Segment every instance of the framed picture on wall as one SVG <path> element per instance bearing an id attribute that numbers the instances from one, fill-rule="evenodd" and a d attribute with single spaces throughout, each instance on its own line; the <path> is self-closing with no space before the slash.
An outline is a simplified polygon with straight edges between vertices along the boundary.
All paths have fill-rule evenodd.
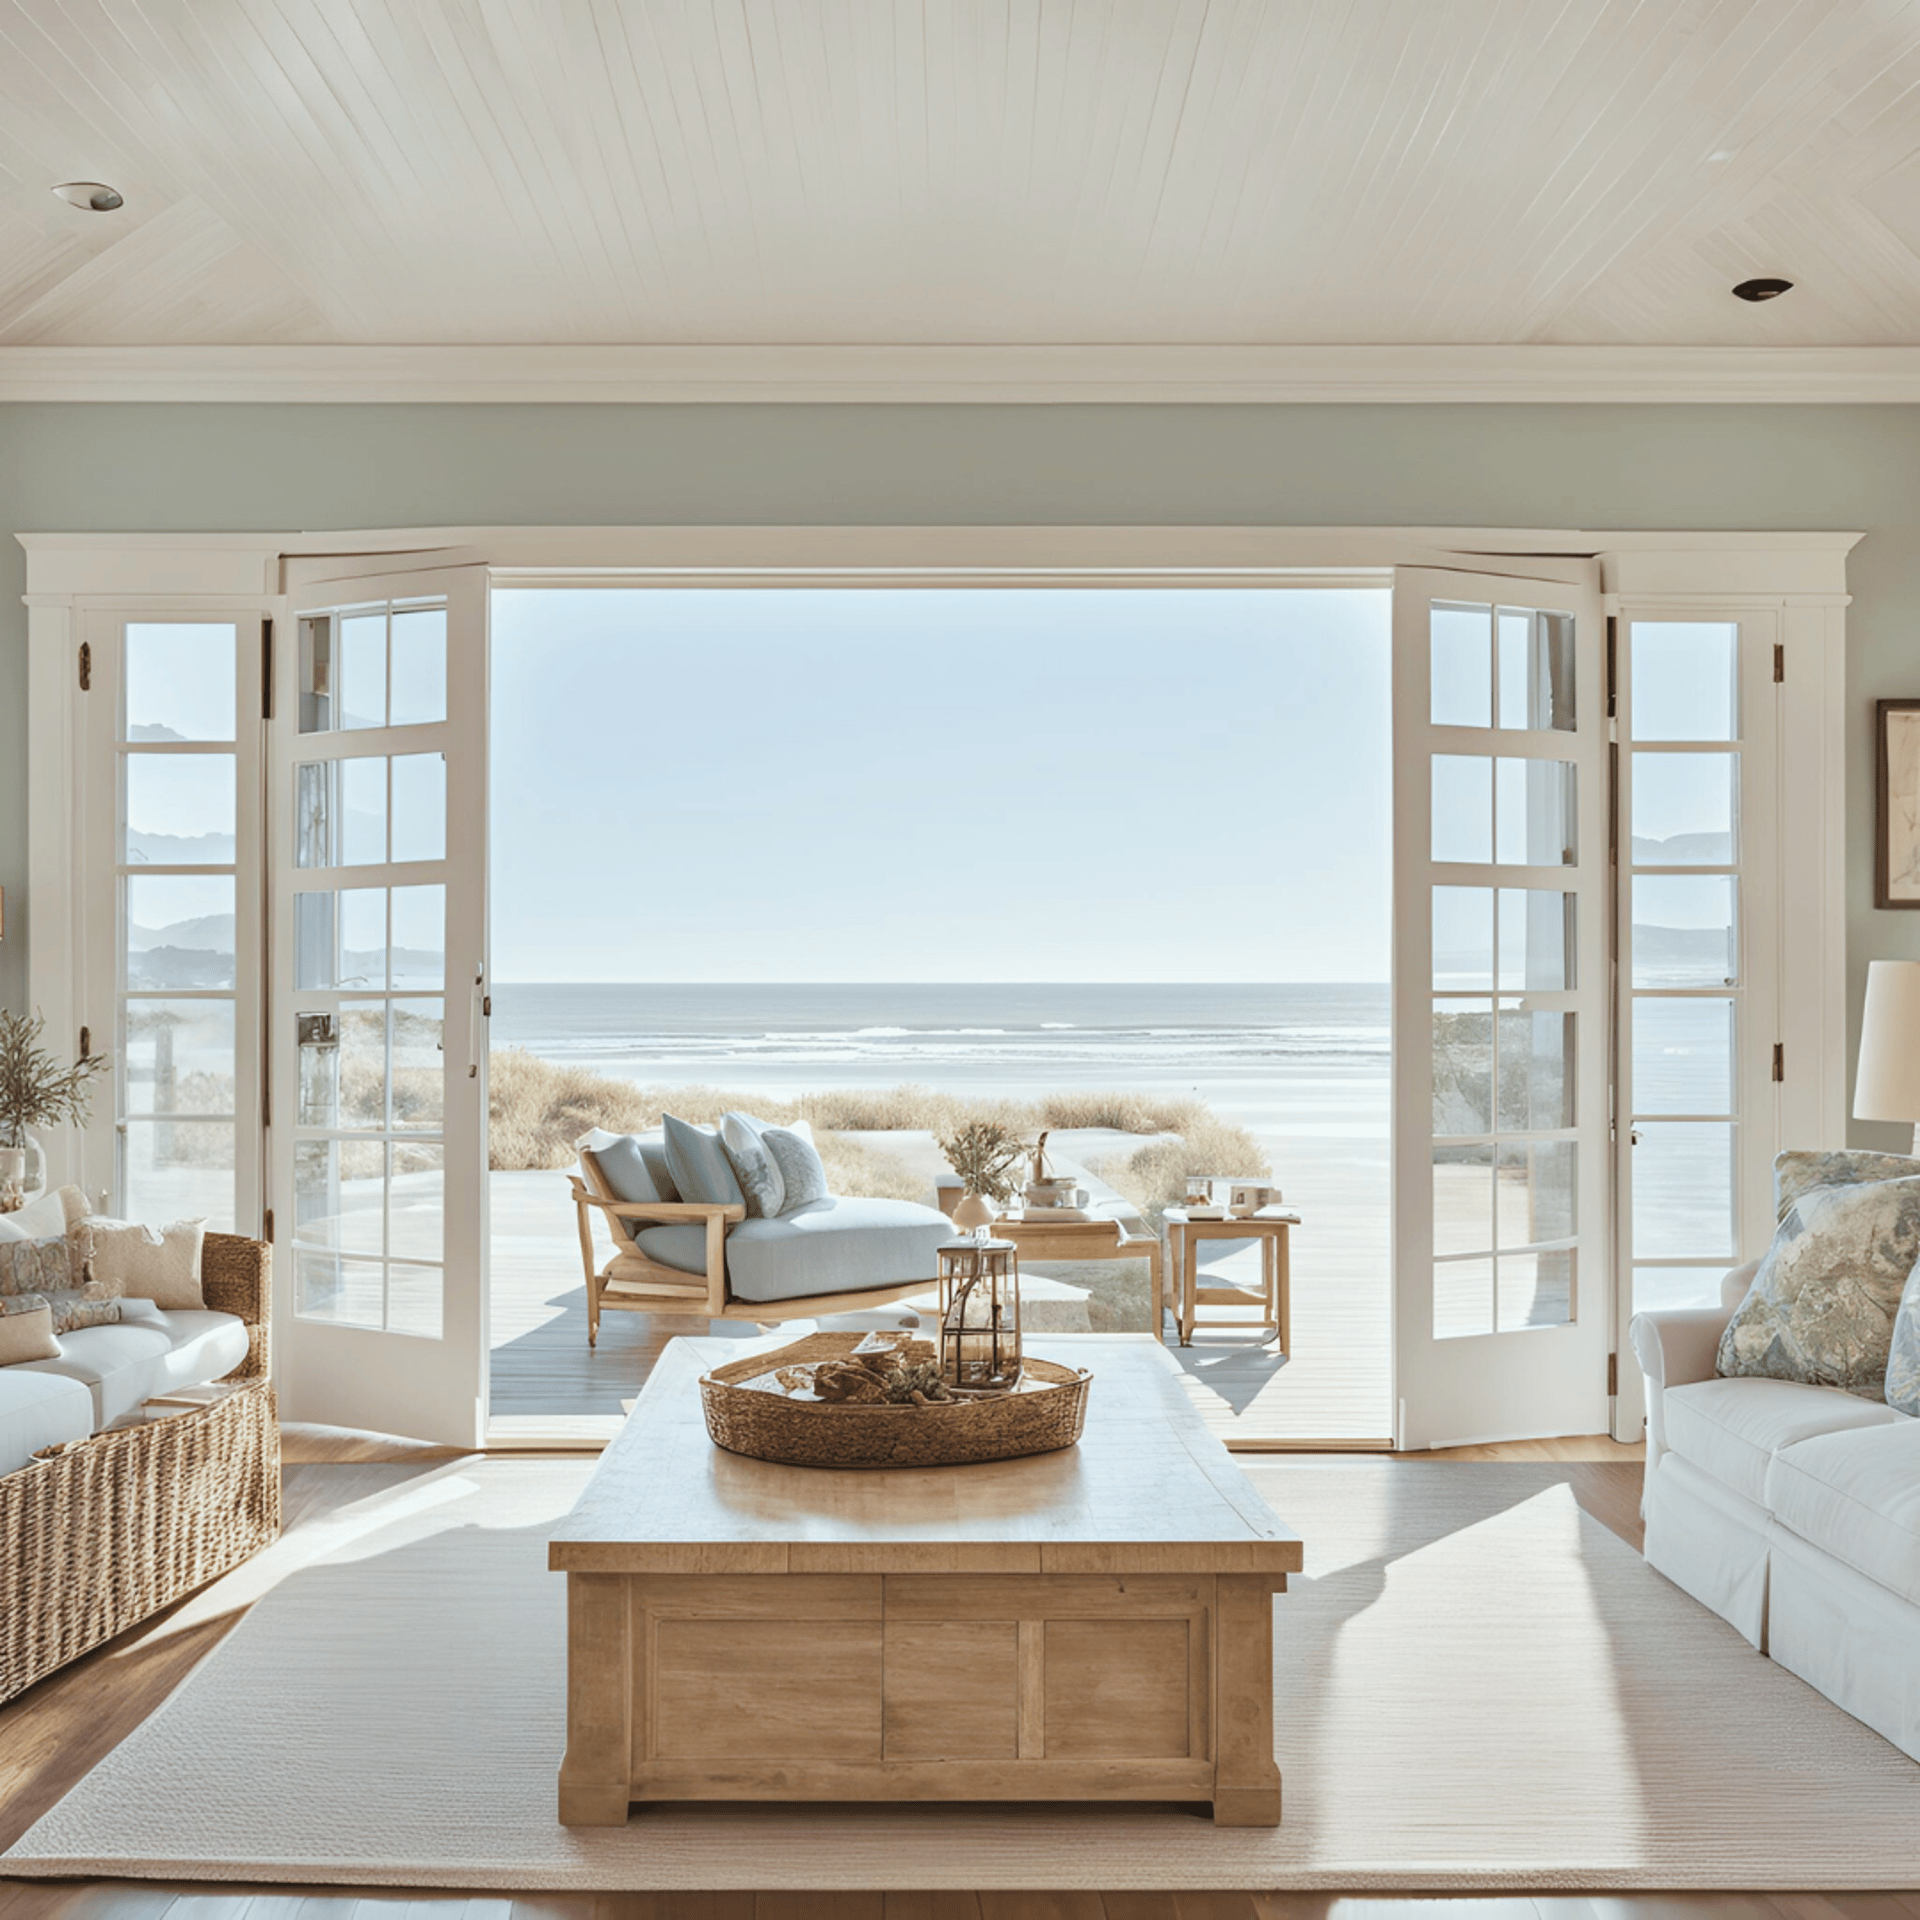
<path id="1" fill-rule="evenodd" d="M 1881 700 L 1876 705 L 1877 765 L 1876 906 L 1884 908 L 1920 909 L 1920 699 Z"/>

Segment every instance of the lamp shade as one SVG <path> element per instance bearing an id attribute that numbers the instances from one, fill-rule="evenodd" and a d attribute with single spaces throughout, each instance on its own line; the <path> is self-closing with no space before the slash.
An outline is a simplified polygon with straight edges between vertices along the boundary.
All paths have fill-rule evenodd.
<path id="1" fill-rule="evenodd" d="M 1920 1128 L 1920 961 L 1872 961 L 1869 965 L 1853 1114 L 1857 1119 L 1910 1122 Z"/>

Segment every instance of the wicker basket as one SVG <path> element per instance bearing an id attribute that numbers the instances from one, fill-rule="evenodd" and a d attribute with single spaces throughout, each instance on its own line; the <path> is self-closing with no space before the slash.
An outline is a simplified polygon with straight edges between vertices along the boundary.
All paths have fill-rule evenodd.
<path id="1" fill-rule="evenodd" d="M 927 1405 L 852 1405 L 799 1401 L 735 1384 L 785 1366 L 848 1356 L 863 1336 L 831 1333 L 812 1335 L 774 1353 L 721 1366 L 699 1382 L 706 1424 L 714 1443 L 727 1451 L 781 1464 L 830 1469 L 914 1468 L 974 1464 L 1060 1450 L 1076 1444 L 1083 1430 L 1091 1373 L 1028 1357 L 1016 1392 Z M 906 1349 L 910 1359 L 931 1359 L 932 1346 L 916 1341 Z"/>

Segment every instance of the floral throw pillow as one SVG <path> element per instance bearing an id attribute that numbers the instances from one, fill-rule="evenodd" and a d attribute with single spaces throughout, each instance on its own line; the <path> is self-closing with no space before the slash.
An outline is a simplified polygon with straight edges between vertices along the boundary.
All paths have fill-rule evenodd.
<path id="1" fill-rule="evenodd" d="M 1721 1376 L 1761 1376 L 1835 1387 L 1874 1401 L 1885 1397 L 1895 1317 L 1920 1251 L 1920 1176 L 1860 1184 L 1818 1187 L 1801 1192 L 1784 1217 L 1744 1299 L 1724 1331 L 1716 1358 Z"/>
<path id="2" fill-rule="evenodd" d="M 722 1116 L 720 1134 L 725 1153 L 743 1193 L 748 1217 L 774 1218 L 784 1210 L 786 1195 L 781 1172 L 763 1141 L 763 1124 L 742 1113 L 730 1112 Z"/>
<path id="3" fill-rule="evenodd" d="M 1777 1222 L 1783 1219 L 1802 1194 L 1814 1189 L 1881 1182 L 1920 1175 L 1920 1158 L 1885 1153 L 1846 1149 L 1822 1151 L 1787 1150 L 1777 1155 L 1773 1164 Z"/>
<path id="4" fill-rule="evenodd" d="M 63 1233 L 39 1238 L 0 1242 L 0 1295 L 46 1295 L 75 1285 L 67 1236 Z"/>
<path id="5" fill-rule="evenodd" d="M 784 1214 L 829 1197 L 827 1176 L 820 1155 L 810 1139 L 796 1128 L 768 1128 L 762 1138 L 780 1171 L 784 1185 L 785 1199 L 781 1210 Z"/>
<path id="6" fill-rule="evenodd" d="M 56 1289 L 45 1295 L 52 1312 L 54 1334 L 61 1335 L 96 1326 L 117 1323 L 122 1319 L 121 1301 L 118 1295 L 101 1282 L 89 1282 L 85 1287 Z"/>

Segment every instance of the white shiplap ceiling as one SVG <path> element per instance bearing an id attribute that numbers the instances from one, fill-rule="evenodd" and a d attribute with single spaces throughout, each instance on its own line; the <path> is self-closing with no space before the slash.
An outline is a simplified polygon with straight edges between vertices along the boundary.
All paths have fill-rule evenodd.
<path id="1" fill-rule="evenodd" d="M 1019 343 L 1892 346 L 1920 344 L 1920 6 L 1883 0 L 0 0 L 0 348 L 383 343 Z M 47 190 L 72 178 L 111 182 L 128 204 L 112 216 L 76 211 Z M 1797 290 L 1768 306 L 1731 300 L 1733 281 L 1781 273 Z"/>

